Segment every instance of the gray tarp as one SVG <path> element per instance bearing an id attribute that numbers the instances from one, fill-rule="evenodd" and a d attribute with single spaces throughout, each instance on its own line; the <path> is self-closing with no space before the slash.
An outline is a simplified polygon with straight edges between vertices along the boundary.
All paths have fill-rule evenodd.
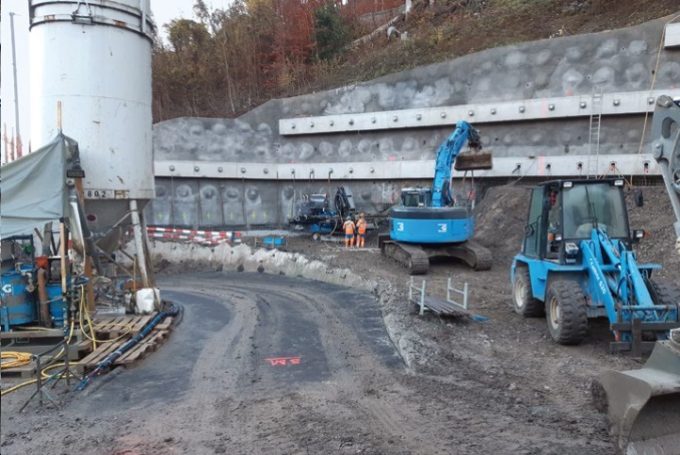
<path id="1" fill-rule="evenodd" d="M 0 167 L 0 189 L 1 193 L 0 212 L 0 228 L 2 239 L 10 236 L 32 234 L 34 228 L 42 229 L 45 223 L 59 219 L 68 213 L 68 193 L 66 183 L 66 170 L 72 151 L 77 148 L 76 142 L 60 134 L 40 150 Z"/>

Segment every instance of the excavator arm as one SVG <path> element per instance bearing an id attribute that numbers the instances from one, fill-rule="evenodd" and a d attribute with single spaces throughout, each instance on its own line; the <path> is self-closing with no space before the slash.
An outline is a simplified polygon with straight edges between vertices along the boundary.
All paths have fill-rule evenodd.
<path id="1" fill-rule="evenodd" d="M 674 224 L 676 236 L 676 249 L 680 255 L 680 105 L 669 96 L 663 95 L 657 99 L 651 133 L 653 138 L 652 149 L 655 159 L 659 164 L 666 189 L 670 198 L 676 220 Z"/>
<path id="2" fill-rule="evenodd" d="M 348 216 L 353 218 L 355 214 L 356 210 L 352 192 L 351 192 L 350 188 L 346 188 L 343 186 L 339 186 L 336 191 L 335 195 L 334 200 L 335 207 L 338 214 L 344 221 Z"/>
<path id="3" fill-rule="evenodd" d="M 481 149 L 480 137 L 478 131 L 467 122 L 462 120 L 457 122 L 456 127 L 446 140 L 440 145 L 437 153 L 435 167 L 435 173 L 432 188 L 432 207 L 443 207 L 451 205 L 453 198 L 451 192 L 450 185 L 452 174 L 452 166 L 467 141 L 471 149 Z"/>

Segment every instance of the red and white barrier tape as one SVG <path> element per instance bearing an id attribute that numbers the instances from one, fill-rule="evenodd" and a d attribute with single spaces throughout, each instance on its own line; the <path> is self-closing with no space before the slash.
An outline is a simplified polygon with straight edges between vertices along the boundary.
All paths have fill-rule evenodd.
<path id="1" fill-rule="evenodd" d="M 150 238 L 165 240 L 170 240 L 196 243 L 209 246 L 214 246 L 222 243 L 235 244 L 241 243 L 241 232 L 229 231 L 220 231 L 198 230 L 185 229 L 161 227 L 152 227 L 147 227 L 147 232 Z"/>

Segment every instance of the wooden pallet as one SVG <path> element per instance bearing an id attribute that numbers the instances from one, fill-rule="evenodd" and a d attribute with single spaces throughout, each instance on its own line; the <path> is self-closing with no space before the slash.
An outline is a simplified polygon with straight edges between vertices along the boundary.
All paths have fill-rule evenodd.
<path id="1" fill-rule="evenodd" d="M 26 378 L 31 378 L 35 376 L 35 365 L 32 360 L 29 364 L 15 367 L 6 369 L 2 369 L 1 373 L 3 377 Z"/>
<path id="2" fill-rule="evenodd" d="M 77 361 L 72 366 L 80 372 L 85 372 L 93 369 L 110 354 L 119 348 L 131 338 L 139 333 L 144 327 L 156 314 L 138 316 L 132 315 L 98 319 L 93 321 L 97 339 L 104 341 L 98 344 L 96 349 L 92 351 L 92 342 L 86 338 L 81 341 L 75 341 L 71 346 L 70 351 L 72 360 Z M 172 328 L 173 318 L 167 317 L 153 328 L 150 333 L 135 346 L 116 360 L 113 366 L 128 366 L 144 358 L 159 348 L 168 337 Z M 25 378 L 34 376 L 35 366 L 31 364 L 9 369 L 2 369 L 2 376 Z M 105 342 L 108 340 L 116 341 Z"/>
<path id="3" fill-rule="evenodd" d="M 137 345 L 117 359 L 114 363 L 114 365 L 121 366 L 127 366 L 137 361 L 142 359 L 158 349 L 159 346 L 163 344 L 169 333 L 169 330 L 154 330 L 143 340 Z"/>
<path id="4" fill-rule="evenodd" d="M 109 318 L 97 318 L 93 321 L 94 329 L 98 339 L 108 340 L 116 338 L 128 332 L 133 336 L 140 332 L 143 328 L 156 314 L 150 315 L 128 315 Z"/>
<path id="5" fill-rule="evenodd" d="M 118 341 L 100 343 L 97 348 L 79 362 L 79 367 L 86 371 L 94 368 L 110 354 L 126 343 L 129 339 L 138 334 L 156 314 L 142 316 L 132 316 L 112 318 L 102 321 L 96 321 L 95 328 L 98 339 L 101 333 L 107 335 L 109 340 L 121 337 Z M 173 317 L 167 317 L 154 327 L 150 333 L 135 346 L 114 361 L 114 366 L 128 366 L 158 349 L 168 336 L 173 324 Z"/>

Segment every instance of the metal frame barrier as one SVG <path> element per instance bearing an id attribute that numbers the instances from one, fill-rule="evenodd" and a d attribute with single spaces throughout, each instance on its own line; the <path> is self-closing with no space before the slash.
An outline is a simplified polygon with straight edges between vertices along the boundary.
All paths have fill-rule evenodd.
<path id="1" fill-rule="evenodd" d="M 452 286 L 452 278 L 448 276 L 447 283 L 447 290 L 446 301 L 463 309 L 467 311 L 468 309 L 468 283 L 464 282 L 463 288 L 464 289 L 460 290 Z M 463 303 L 461 304 L 455 301 L 451 297 L 451 293 L 452 291 L 463 296 Z"/>

